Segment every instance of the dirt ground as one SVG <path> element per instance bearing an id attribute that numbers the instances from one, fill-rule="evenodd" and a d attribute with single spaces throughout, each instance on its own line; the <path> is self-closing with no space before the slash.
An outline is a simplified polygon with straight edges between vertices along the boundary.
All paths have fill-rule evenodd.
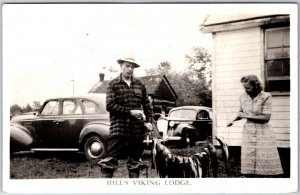
<path id="1" fill-rule="evenodd" d="M 97 161 L 91 162 L 86 160 L 83 154 L 71 152 L 20 152 L 13 155 L 10 160 L 10 175 L 11 179 L 46 179 L 79 178 L 100 178 L 102 177 L 100 169 L 97 165 Z M 218 177 L 223 178 L 237 178 L 241 177 L 240 170 L 240 148 L 230 148 L 230 154 L 228 166 L 229 168 L 229 173 L 225 174 L 224 163 L 222 160 L 222 154 L 220 149 L 217 150 L 219 161 L 219 172 Z M 142 160 L 149 165 L 148 172 L 148 178 L 158 178 L 156 171 L 157 170 L 151 169 L 151 154 L 150 150 L 145 150 Z M 114 174 L 114 178 L 128 178 L 128 174 L 126 166 L 126 160 L 119 160 L 119 167 Z M 202 149 L 198 147 L 193 147 L 174 151 L 184 156 L 189 156 L 194 153 L 198 152 Z M 142 170 L 140 177 L 145 178 L 146 176 L 146 170 Z M 286 158 L 287 152 L 284 151 L 280 153 Z M 285 177 L 289 177 L 289 173 L 284 176 Z M 289 167 L 284 166 L 284 169 L 288 169 Z"/>

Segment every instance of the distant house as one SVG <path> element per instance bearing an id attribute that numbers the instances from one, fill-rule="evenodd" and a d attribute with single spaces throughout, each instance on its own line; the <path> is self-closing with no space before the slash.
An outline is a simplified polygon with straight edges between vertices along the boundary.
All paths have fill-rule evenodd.
<path id="1" fill-rule="evenodd" d="M 227 122 L 235 116 L 239 109 L 239 95 L 244 91 L 240 82 L 241 77 L 248 74 L 255 74 L 260 78 L 264 86 L 264 90 L 271 93 L 273 97 L 272 116 L 270 122 L 276 134 L 277 143 L 277 147 L 290 148 L 290 19 L 289 15 L 236 15 L 226 16 L 220 15 L 218 16 L 208 16 L 201 26 L 201 31 L 205 33 L 212 33 L 213 37 L 212 70 L 212 85 L 213 107 L 214 114 L 213 119 L 213 134 L 224 137 L 230 146 L 241 146 L 242 130 L 244 121 L 240 121 L 232 127 L 226 127 Z"/>
<path id="2" fill-rule="evenodd" d="M 175 91 L 171 85 L 169 81 L 165 75 L 152 75 L 154 76 L 149 76 L 139 77 L 140 80 L 145 84 L 149 97 L 150 97 L 155 110 L 155 112 L 167 112 L 169 107 L 175 107 L 176 105 L 176 101 L 178 97 Z M 100 73 L 99 76 L 99 82 L 98 82 L 90 89 L 89 93 L 106 93 L 107 88 L 109 83 L 109 80 L 104 80 L 104 74 Z"/>

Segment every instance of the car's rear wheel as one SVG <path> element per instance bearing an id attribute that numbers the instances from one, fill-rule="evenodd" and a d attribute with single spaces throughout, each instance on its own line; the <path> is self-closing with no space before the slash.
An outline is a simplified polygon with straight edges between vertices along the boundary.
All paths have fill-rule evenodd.
<path id="1" fill-rule="evenodd" d="M 106 149 L 105 145 L 103 141 L 100 137 L 96 135 L 91 135 L 93 136 L 89 136 L 85 141 L 84 146 L 84 152 L 87 159 L 91 161 L 92 160 L 100 159 L 100 158 L 104 157 L 105 153 L 106 153 Z"/>

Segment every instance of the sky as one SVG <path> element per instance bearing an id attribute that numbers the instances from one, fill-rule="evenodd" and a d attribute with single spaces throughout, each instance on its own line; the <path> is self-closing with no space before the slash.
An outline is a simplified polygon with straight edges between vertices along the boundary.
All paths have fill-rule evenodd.
<path id="1" fill-rule="evenodd" d="M 4 80 L 4 88 L 8 88 L 10 105 L 17 104 L 23 106 L 34 101 L 42 102 L 51 97 L 64 96 L 75 94 L 85 94 L 99 81 L 99 73 L 105 73 L 105 79 L 110 79 L 118 75 L 119 67 L 116 60 L 129 53 L 134 55 L 141 67 L 135 70 L 135 77 L 144 76 L 146 68 L 155 68 L 163 61 L 170 61 L 173 70 L 183 71 L 187 65 L 185 55 L 191 53 L 193 47 L 203 47 L 212 52 L 212 37 L 211 33 L 203 34 L 199 29 L 207 15 L 216 14 L 222 18 L 222 14 L 260 13 L 271 8 L 267 5 L 229 4 L 112 4 L 4 4 L 3 9 L 3 64 Z M 109 69 L 117 71 L 112 75 Z M 279 5 L 276 10 L 281 10 Z"/>
<path id="2" fill-rule="evenodd" d="M 105 79 L 110 79 L 119 73 L 110 74 L 109 68 L 119 71 L 119 65 L 115 62 L 120 57 L 132 53 L 141 67 L 135 70 L 135 76 L 145 76 L 145 68 L 152 68 L 157 67 L 159 63 L 166 60 L 170 62 L 174 70 L 181 71 L 186 67 L 185 55 L 191 53 L 192 47 L 197 46 L 211 50 L 211 34 L 202 34 L 199 28 L 206 16 L 193 6 L 181 5 L 108 5 L 100 4 L 96 5 L 84 4 L 49 4 L 41 5 L 25 4 L 19 5 L 5 5 L 3 11 L 3 64 L 8 69 L 11 100 L 11 104 L 25 105 L 34 101 L 43 101 L 48 98 L 73 94 L 73 83 L 75 94 L 82 94 L 88 92 L 99 80 L 99 73 L 102 72 L 106 75 Z"/>

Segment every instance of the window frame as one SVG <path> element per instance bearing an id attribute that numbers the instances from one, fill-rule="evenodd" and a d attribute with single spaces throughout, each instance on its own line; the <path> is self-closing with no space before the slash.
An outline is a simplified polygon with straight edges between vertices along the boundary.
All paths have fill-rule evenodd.
<path id="1" fill-rule="evenodd" d="M 265 28 L 264 31 L 264 72 L 265 91 L 266 91 L 276 96 L 277 95 L 281 95 L 279 96 L 286 95 L 290 95 L 290 91 L 270 91 L 268 81 L 275 80 L 277 81 L 282 80 L 289 80 L 289 82 L 291 81 L 290 76 L 268 76 L 268 70 L 267 63 L 268 61 L 277 60 L 281 61 L 285 60 L 289 60 L 290 63 L 290 54 L 289 57 L 283 57 L 277 58 L 267 59 L 267 51 L 271 48 L 267 48 L 267 32 L 270 31 L 278 29 L 288 29 L 290 34 L 290 28 L 289 24 L 285 24 L 285 25 L 273 27 L 270 26 Z M 283 44 L 281 44 L 281 51 L 285 48 Z M 290 51 L 290 46 L 291 42 L 289 40 L 289 45 L 288 47 Z"/>

